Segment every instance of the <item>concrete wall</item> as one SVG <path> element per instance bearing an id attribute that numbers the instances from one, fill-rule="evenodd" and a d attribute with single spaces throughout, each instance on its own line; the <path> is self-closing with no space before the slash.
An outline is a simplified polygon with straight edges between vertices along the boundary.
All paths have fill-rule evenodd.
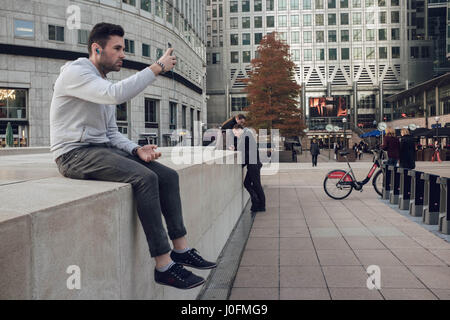
<path id="1" fill-rule="evenodd" d="M 57 174 L 56 168 L 46 177 L 30 180 L 25 175 L 13 183 L 2 179 L 2 166 L 9 172 L 13 165 L 26 167 L 27 156 L 3 156 L 0 165 L 0 265 L 0 299 L 195 299 L 202 287 L 189 290 L 179 290 L 154 284 L 154 261 L 150 257 L 144 233 L 135 209 L 132 190 L 129 184 L 67 179 Z M 243 188 L 242 166 L 235 164 L 219 164 L 205 161 L 200 164 L 175 164 L 169 157 L 169 149 L 162 148 L 163 158 L 159 161 L 179 171 L 184 220 L 188 232 L 187 236 L 190 246 L 198 249 L 205 258 L 215 260 L 220 253 L 248 200 L 248 195 Z M 66 271 L 70 265 L 79 265 L 81 272 L 81 290 L 68 290 L 66 283 L 70 275 Z M 48 154 L 27 157 L 39 157 L 34 170 L 44 169 L 53 164 Z M 217 155 L 216 159 L 234 158 L 234 153 L 228 152 L 225 156 Z M 207 278 L 209 271 L 194 271 Z"/>

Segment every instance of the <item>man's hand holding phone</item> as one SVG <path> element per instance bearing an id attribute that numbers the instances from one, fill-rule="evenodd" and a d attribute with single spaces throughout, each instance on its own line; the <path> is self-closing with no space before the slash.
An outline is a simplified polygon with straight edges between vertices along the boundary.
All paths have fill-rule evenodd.
<path id="1" fill-rule="evenodd" d="M 156 152 L 155 149 L 158 147 L 155 145 L 145 145 L 137 150 L 137 154 L 141 160 L 145 162 L 149 162 L 157 159 L 162 156 L 160 152 Z"/>

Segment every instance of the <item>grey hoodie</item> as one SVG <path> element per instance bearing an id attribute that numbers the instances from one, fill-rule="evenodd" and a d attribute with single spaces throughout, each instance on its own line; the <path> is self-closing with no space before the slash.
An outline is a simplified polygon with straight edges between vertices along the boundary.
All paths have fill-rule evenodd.
<path id="1" fill-rule="evenodd" d="M 54 160 L 63 154 L 73 149 L 93 143 L 108 143 L 112 146 L 130 153 L 138 145 L 125 137 L 118 131 L 115 116 L 116 105 L 126 102 L 136 96 L 156 79 L 154 72 L 147 68 L 117 83 L 113 83 L 103 78 L 97 69 L 88 58 L 80 58 L 72 62 L 68 62 L 61 68 L 61 72 L 55 83 L 50 110 L 50 142 Z"/>

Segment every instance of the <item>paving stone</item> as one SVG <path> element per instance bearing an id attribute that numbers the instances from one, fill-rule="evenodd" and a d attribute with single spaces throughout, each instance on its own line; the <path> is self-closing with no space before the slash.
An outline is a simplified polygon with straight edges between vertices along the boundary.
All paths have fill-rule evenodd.
<path id="1" fill-rule="evenodd" d="M 272 288 L 242 288 L 234 287 L 231 292 L 229 300 L 278 300 L 279 291 L 278 287 Z"/>
<path id="2" fill-rule="evenodd" d="M 361 288 L 329 288 L 332 300 L 383 300 L 382 296 L 376 289 L 370 290 L 366 288 L 365 289 Z"/>
<path id="3" fill-rule="evenodd" d="M 437 300 L 436 295 L 432 293 L 429 289 L 382 289 L 381 292 L 386 300 Z"/>
<path id="4" fill-rule="evenodd" d="M 330 295 L 327 288 L 280 288 L 280 300 L 330 300 Z"/>
<path id="5" fill-rule="evenodd" d="M 317 250 L 317 254 L 319 259 L 320 264 L 323 266 L 342 266 L 361 265 L 354 253 L 350 250 Z"/>
<path id="6" fill-rule="evenodd" d="M 323 274 L 319 266 L 280 266 L 280 288 L 291 287 L 297 287 L 301 288 L 306 287 L 317 287 L 326 288 L 326 285 Z"/>

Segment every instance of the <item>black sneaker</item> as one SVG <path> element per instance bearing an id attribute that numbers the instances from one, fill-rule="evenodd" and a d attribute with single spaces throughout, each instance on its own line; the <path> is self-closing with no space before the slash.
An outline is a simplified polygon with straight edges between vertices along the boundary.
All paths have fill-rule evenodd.
<path id="1" fill-rule="evenodd" d="M 171 268 L 164 272 L 159 272 L 156 268 L 154 274 L 155 282 L 160 284 L 174 287 L 180 289 L 190 289 L 201 285 L 206 281 L 201 277 L 197 276 L 190 271 L 186 269 L 180 264 L 175 263 Z"/>
<path id="2" fill-rule="evenodd" d="M 170 256 L 173 261 L 182 265 L 199 269 L 211 269 L 217 267 L 216 263 L 207 261 L 202 258 L 198 253 L 199 252 L 195 249 L 190 249 L 190 250 L 184 253 L 177 253 L 173 251 L 171 252 Z"/>

